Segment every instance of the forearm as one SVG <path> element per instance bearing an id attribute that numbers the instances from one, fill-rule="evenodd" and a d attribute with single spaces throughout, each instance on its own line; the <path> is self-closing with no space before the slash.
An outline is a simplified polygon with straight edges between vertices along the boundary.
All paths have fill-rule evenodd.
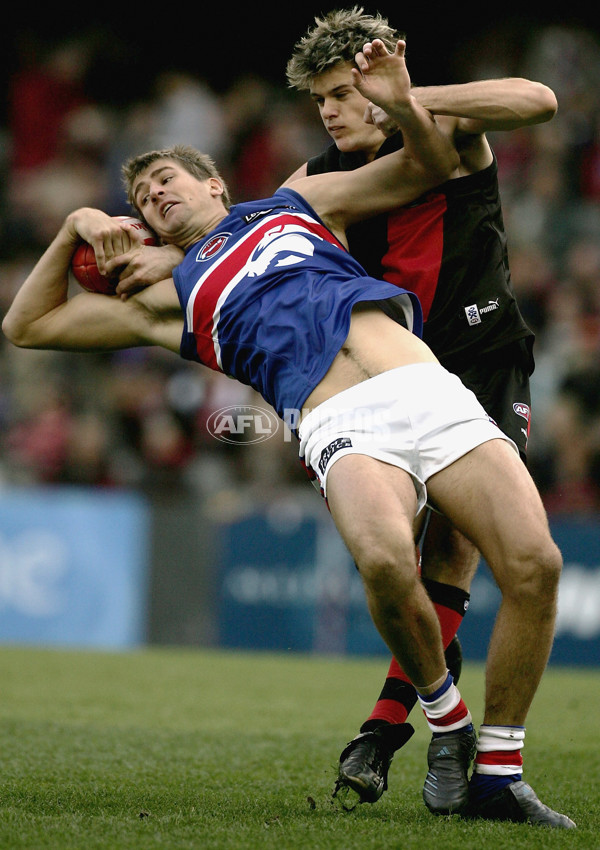
<path id="1" fill-rule="evenodd" d="M 109 350 L 145 344 L 144 328 L 133 306 L 126 309 L 118 298 L 83 292 L 69 299 L 69 272 L 73 253 L 82 239 L 97 246 L 106 257 L 131 246 L 131 241 L 118 222 L 100 210 L 82 207 L 68 216 L 54 239 L 26 279 L 14 299 L 3 321 L 2 328 L 7 338 L 19 347 L 64 350 Z"/>
<path id="2" fill-rule="evenodd" d="M 36 323 L 67 301 L 69 283 L 68 272 L 72 256 L 78 243 L 78 236 L 67 219 L 51 244 L 34 267 L 17 293 L 2 323 L 2 329 L 7 338 L 18 345 L 28 344 L 24 341 L 35 336 Z"/>
<path id="3" fill-rule="evenodd" d="M 404 141 L 405 156 L 410 157 L 418 167 L 430 176 L 432 186 L 447 179 L 459 163 L 458 155 L 447 136 L 437 126 L 430 112 L 413 96 L 404 58 L 405 43 L 399 40 L 393 54 L 389 53 L 380 41 L 375 40 L 372 44 L 366 44 L 362 53 L 356 55 L 357 71 L 353 71 L 354 84 L 365 98 L 385 111 L 396 122 L 402 133 Z"/>
<path id="4" fill-rule="evenodd" d="M 405 154 L 413 160 L 416 167 L 425 174 L 430 185 L 434 186 L 448 179 L 453 171 L 459 164 L 459 156 L 449 137 L 441 131 L 430 113 L 413 98 L 410 105 L 399 106 L 395 104 L 389 107 L 389 113 L 398 126 L 402 133 Z"/>
<path id="5" fill-rule="evenodd" d="M 452 116 L 477 120 L 484 124 L 486 129 L 513 129 L 550 120 L 557 111 L 557 102 L 552 90 L 543 84 L 522 78 L 505 78 L 442 86 L 412 87 L 412 94 L 423 107 L 435 114 Z"/>
<path id="6" fill-rule="evenodd" d="M 57 235 L 30 273 L 17 293 L 2 323 L 2 331 L 13 344 L 25 348 L 84 351 L 89 350 L 109 350 L 139 343 L 128 330 L 114 320 L 109 304 L 119 300 L 111 297 L 83 292 L 69 299 L 69 272 L 72 256 L 81 239 L 81 230 L 91 218 L 102 219 L 96 211 L 83 209 L 69 215 Z"/>
<path id="7" fill-rule="evenodd" d="M 186 252 L 174 245 L 148 246 L 135 246 L 131 252 L 115 259 L 108 267 L 108 271 L 119 270 L 119 282 L 116 289 L 116 295 L 128 296 L 142 289 L 172 276 L 173 269 L 183 261 Z M 123 261 L 127 262 L 123 269 Z"/>

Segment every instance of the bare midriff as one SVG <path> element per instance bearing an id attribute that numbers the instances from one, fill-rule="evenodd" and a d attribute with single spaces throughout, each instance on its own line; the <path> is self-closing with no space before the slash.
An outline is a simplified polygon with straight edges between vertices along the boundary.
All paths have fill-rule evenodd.
<path id="1" fill-rule="evenodd" d="M 304 415 L 336 394 L 384 372 L 400 367 L 420 363 L 438 363 L 437 358 L 421 339 L 394 321 L 376 306 L 371 304 L 354 307 L 349 334 L 325 376 L 305 401 L 302 411 Z"/>

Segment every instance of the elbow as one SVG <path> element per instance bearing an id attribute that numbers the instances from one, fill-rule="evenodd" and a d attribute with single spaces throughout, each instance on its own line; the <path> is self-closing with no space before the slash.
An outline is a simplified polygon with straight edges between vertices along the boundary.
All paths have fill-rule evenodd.
<path id="1" fill-rule="evenodd" d="M 556 114 L 558 110 L 558 102 L 555 94 L 552 89 L 540 83 L 540 105 L 541 121 L 546 122 L 552 119 Z"/>
<path id="2" fill-rule="evenodd" d="M 2 322 L 2 331 L 4 336 L 13 344 L 18 345 L 17 338 L 18 340 L 18 336 L 12 322 L 9 313 L 4 318 Z"/>
<path id="3" fill-rule="evenodd" d="M 534 103 L 535 118 L 537 123 L 543 123 L 551 120 L 556 114 L 558 110 L 558 102 L 554 91 L 544 83 L 528 81 L 531 91 Z"/>
<path id="4" fill-rule="evenodd" d="M 27 339 L 25 331 L 26 329 L 13 317 L 9 311 L 4 318 L 2 322 L 2 331 L 5 337 L 15 346 L 25 348 L 30 346 Z"/>

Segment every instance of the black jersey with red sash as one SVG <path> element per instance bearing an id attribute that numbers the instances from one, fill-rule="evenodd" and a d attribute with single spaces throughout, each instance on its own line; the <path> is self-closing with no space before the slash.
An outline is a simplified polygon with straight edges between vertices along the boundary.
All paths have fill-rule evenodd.
<path id="1" fill-rule="evenodd" d="M 423 337 L 444 365 L 450 368 L 519 340 L 533 341 L 533 334 L 522 317 L 515 298 L 508 265 L 506 237 L 499 194 L 497 161 L 479 172 L 447 181 L 409 205 L 352 226 L 348 231 L 350 251 L 373 277 L 384 279 L 416 293 L 421 303 L 425 322 Z M 365 163 L 363 153 L 342 153 L 332 144 L 328 149 L 308 162 L 308 174 L 354 169 Z M 378 157 L 402 147 L 402 134 L 397 134 L 384 142 Z"/>

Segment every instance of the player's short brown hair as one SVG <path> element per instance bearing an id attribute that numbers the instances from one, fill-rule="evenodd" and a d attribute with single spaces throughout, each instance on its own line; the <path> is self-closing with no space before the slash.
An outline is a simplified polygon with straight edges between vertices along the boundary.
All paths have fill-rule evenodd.
<path id="1" fill-rule="evenodd" d="M 186 170 L 200 181 L 205 181 L 212 177 L 219 179 L 223 184 L 224 189 L 222 199 L 227 210 L 231 205 L 231 200 L 228 188 L 211 157 L 188 145 L 175 145 L 171 147 L 159 150 L 153 150 L 131 158 L 123 164 L 121 171 L 128 201 L 134 208 L 136 207 L 132 189 L 136 178 L 154 162 L 161 159 L 174 160 L 183 166 Z"/>
<path id="2" fill-rule="evenodd" d="M 320 18 L 315 16 L 315 24 L 295 45 L 293 54 L 287 64 L 286 73 L 288 85 L 299 90 L 309 90 L 313 78 L 341 63 L 354 62 L 356 54 L 362 50 L 365 43 L 378 39 L 382 40 L 390 52 L 394 51 L 397 41 L 405 36 L 392 28 L 386 19 L 379 14 L 365 14 L 362 7 L 356 6 L 348 10 L 335 10 Z"/>

